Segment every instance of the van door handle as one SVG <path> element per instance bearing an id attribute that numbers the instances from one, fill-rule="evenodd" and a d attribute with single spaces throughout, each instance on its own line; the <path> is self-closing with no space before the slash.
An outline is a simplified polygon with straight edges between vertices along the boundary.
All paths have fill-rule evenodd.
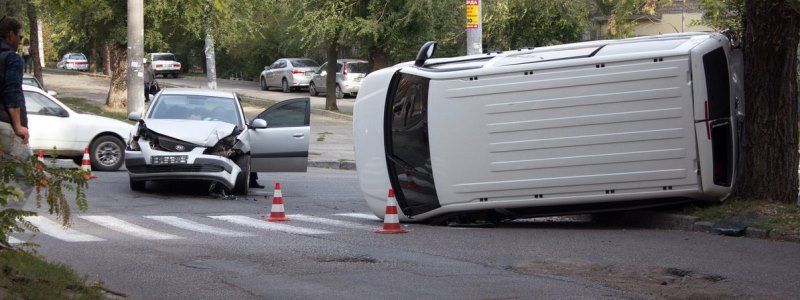
<path id="1" fill-rule="evenodd" d="M 297 138 L 301 138 L 305 136 L 304 135 L 303 133 L 295 133 L 294 132 L 293 137 Z"/>

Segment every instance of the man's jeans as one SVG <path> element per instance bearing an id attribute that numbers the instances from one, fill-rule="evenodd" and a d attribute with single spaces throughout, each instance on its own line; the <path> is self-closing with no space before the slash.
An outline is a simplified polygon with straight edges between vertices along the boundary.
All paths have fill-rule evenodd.
<path id="1" fill-rule="evenodd" d="M 22 139 L 15 134 L 11 125 L 4 122 L 0 122 L 0 151 L 13 158 L 20 161 L 27 162 L 32 154 L 32 152 L 28 145 L 23 144 Z M 24 193 L 23 199 L 19 202 L 10 201 L 6 207 L 16 209 L 20 209 L 22 208 L 32 192 L 32 188 L 29 184 L 25 183 L 25 178 L 22 170 L 16 170 L 17 182 L 12 182 L 11 184 L 21 189 Z"/>

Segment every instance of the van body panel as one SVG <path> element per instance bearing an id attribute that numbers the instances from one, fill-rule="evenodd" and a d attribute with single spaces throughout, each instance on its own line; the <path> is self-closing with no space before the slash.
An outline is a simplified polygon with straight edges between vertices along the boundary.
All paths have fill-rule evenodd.
<path id="1" fill-rule="evenodd" d="M 698 114 L 698 97 L 707 94 L 704 63 L 697 64 L 698 58 L 721 47 L 727 59 L 730 51 L 726 38 L 720 34 L 688 33 L 610 41 L 596 41 L 455 58 L 430 59 L 422 68 L 406 63 L 372 73 L 365 78 L 354 108 L 354 138 L 359 177 L 368 204 L 377 216 L 382 216 L 388 188 L 406 189 L 409 182 L 390 178 L 394 165 L 385 144 L 395 128 L 387 125 L 398 111 L 392 104 L 394 78 L 410 75 L 427 78 L 428 101 L 418 109 L 427 114 L 425 122 L 419 124 L 427 133 L 430 169 L 435 182 L 423 187 L 435 191 L 436 196 L 430 210 L 407 209 L 399 198 L 402 221 L 420 221 L 451 213 L 491 210 L 504 214 L 516 208 L 534 212 L 536 207 L 548 207 L 646 201 L 647 205 L 674 203 L 676 199 L 721 200 L 728 194 L 734 178 L 736 137 L 734 105 L 730 104 L 731 113 L 713 120 L 705 118 L 705 110 Z M 717 140 L 707 139 L 706 120 L 717 136 L 727 137 Z M 729 96 L 742 82 L 730 77 Z M 709 82 L 719 88 L 726 80 Z M 725 166 L 714 171 L 715 161 Z"/>

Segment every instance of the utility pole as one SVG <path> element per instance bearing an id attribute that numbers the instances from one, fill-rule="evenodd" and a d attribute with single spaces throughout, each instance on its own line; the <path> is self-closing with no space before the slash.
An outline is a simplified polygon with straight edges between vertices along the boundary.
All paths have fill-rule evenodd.
<path id="1" fill-rule="evenodd" d="M 213 32 L 213 8 L 209 0 L 207 0 L 205 4 L 205 14 L 204 18 L 205 32 L 205 49 L 204 49 L 206 60 L 207 85 L 209 89 L 217 89 L 217 83 L 215 63 L 215 54 Z"/>
<path id="2" fill-rule="evenodd" d="M 466 0 L 466 20 L 467 42 L 467 55 L 481 54 L 483 52 L 482 43 L 482 4 L 481 0 Z"/>
<path id="3" fill-rule="evenodd" d="M 44 68 L 45 66 L 44 49 L 43 45 L 42 32 L 42 25 L 41 18 L 37 18 L 37 36 L 39 43 L 38 42 L 39 63 L 41 68 Z"/>
<path id="4" fill-rule="evenodd" d="M 127 38 L 128 44 L 127 48 L 128 54 L 128 64 L 129 70 L 127 74 L 127 109 L 128 113 L 135 112 L 144 112 L 144 92 L 143 69 L 143 58 L 144 54 L 143 43 L 143 0 L 127 0 L 127 21 L 128 29 Z"/>

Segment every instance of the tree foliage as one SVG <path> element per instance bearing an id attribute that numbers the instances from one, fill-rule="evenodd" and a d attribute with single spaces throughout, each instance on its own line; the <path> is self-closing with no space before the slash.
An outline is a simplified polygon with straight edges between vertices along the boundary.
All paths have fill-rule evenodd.
<path id="1" fill-rule="evenodd" d="M 595 0 L 596 7 L 603 15 L 607 17 L 607 26 L 606 35 L 610 38 L 624 38 L 633 36 L 635 27 L 641 20 L 656 15 L 658 6 L 672 5 L 672 0 Z"/>
<path id="2" fill-rule="evenodd" d="M 700 0 L 699 5 L 704 11 L 702 20 L 692 22 L 691 26 L 702 25 L 710 27 L 716 30 L 723 30 L 728 29 L 732 32 L 734 36 L 741 36 L 744 29 L 743 25 L 744 5 L 744 0 Z"/>
<path id="3" fill-rule="evenodd" d="M 526 0 L 488 1 L 484 7 L 484 49 L 503 50 L 534 46 L 540 46 L 580 41 L 588 25 L 590 5 L 586 2 L 579 1 Z"/>

